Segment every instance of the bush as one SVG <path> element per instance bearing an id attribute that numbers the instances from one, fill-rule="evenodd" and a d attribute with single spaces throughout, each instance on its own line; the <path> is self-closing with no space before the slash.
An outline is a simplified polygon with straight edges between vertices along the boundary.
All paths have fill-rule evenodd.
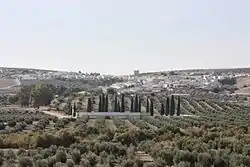
<path id="1" fill-rule="evenodd" d="M 68 161 L 67 159 L 67 166 L 70 167 L 74 167 L 74 163 L 73 160 L 69 159 Z"/>
<path id="2" fill-rule="evenodd" d="M 92 153 L 89 153 L 87 156 L 87 158 L 91 166 L 94 166 L 98 163 L 96 154 Z"/>
<path id="3" fill-rule="evenodd" d="M 56 165 L 56 160 L 55 156 L 51 157 L 50 157 L 47 159 L 48 163 L 48 167 L 54 167 L 55 163 Z"/>
<path id="4" fill-rule="evenodd" d="M 59 162 L 66 163 L 67 159 L 67 156 L 65 152 L 60 150 L 56 153 L 56 162 Z"/>
<path id="5" fill-rule="evenodd" d="M 84 159 L 82 159 L 80 163 L 81 166 L 87 167 L 91 167 L 91 165 L 89 161 L 90 160 Z"/>
<path id="6" fill-rule="evenodd" d="M 21 157 L 19 160 L 19 166 L 22 167 L 33 167 L 33 165 L 32 160 L 28 157 Z"/>
<path id="7" fill-rule="evenodd" d="M 79 164 L 81 160 L 81 155 L 79 151 L 78 150 L 74 150 L 72 153 L 72 158 L 75 164 Z"/>
<path id="8" fill-rule="evenodd" d="M 13 127 L 17 126 L 16 125 L 16 122 L 14 121 L 10 121 L 9 123 L 8 121 L 8 126 Z"/>
<path id="9" fill-rule="evenodd" d="M 4 130 L 5 128 L 5 126 L 3 122 L 0 122 L 0 130 Z"/>
<path id="10" fill-rule="evenodd" d="M 37 167 L 48 167 L 48 160 L 44 159 L 42 160 L 37 161 Z"/>

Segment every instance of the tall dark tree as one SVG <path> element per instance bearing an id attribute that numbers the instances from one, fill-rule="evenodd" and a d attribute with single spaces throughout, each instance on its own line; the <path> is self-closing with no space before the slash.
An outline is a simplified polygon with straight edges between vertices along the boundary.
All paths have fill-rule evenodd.
<path id="1" fill-rule="evenodd" d="M 181 101 L 180 96 L 178 96 L 177 109 L 177 114 L 176 112 L 177 116 L 180 116 L 181 111 L 180 110 L 180 105 Z"/>
<path id="2" fill-rule="evenodd" d="M 77 112 L 77 107 L 75 102 L 74 101 L 73 108 L 73 117 L 75 117 Z"/>
<path id="3" fill-rule="evenodd" d="M 135 98 L 134 107 L 134 111 L 137 112 L 138 112 L 138 95 L 136 95 Z"/>
<path id="4" fill-rule="evenodd" d="M 87 112 L 92 112 L 92 103 L 91 98 L 88 98 L 87 108 Z"/>
<path id="5" fill-rule="evenodd" d="M 161 110 L 160 114 L 163 115 L 165 114 L 164 103 L 161 103 Z"/>
<path id="6" fill-rule="evenodd" d="M 106 111 L 105 110 L 105 94 L 103 92 L 102 97 L 102 106 L 101 109 L 102 107 L 102 112 Z"/>
<path id="7" fill-rule="evenodd" d="M 146 111 L 146 113 L 149 113 L 150 111 L 150 102 L 148 98 L 147 98 Z"/>
<path id="8" fill-rule="evenodd" d="M 108 112 L 109 101 L 108 100 L 108 94 L 106 95 L 105 104 L 105 112 Z"/>
<path id="9" fill-rule="evenodd" d="M 141 98 L 139 96 L 138 108 L 138 112 L 142 113 L 141 112 Z"/>
<path id="10" fill-rule="evenodd" d="M 154 114 L 154 106 L 152 98 L 150 101 L 150 115 L 153 116 Z"/>
<path id="11" fill-rule="evenodd" d="M 70 103 L 68 103 L 68 107 L 66 111 L 67 116 L 68 115 L 72 115 L 72 104 Z"/>
<path id="12" fill-rule="evenodd" d="M 131 108 L 130 106 L 131 112 L 134 112 L 134 99 L 135 98 L 131 97 Z"/>
<path id="13" fill-rule="evenodd" d="M 172 95 L 171 100 L 170 112 L 170 116 L 173 116 L 175 113 L 175 102 L 174 95 Z"/>
<path id="14" fill-rule="evenodd" d="M 115 95 L 114 106 L 114 112 L 118 112 L 118 105 L 117 100 L 118 102 L 117 97 L 117 95 Z"/>
<path id="15" fill-rule="evenodd" d="M 122 94 L 121 101 L 121 112 L 125 112 L 125 101 L 124 94 Z"/>
<path id="16" fill-rule="evenodd" d="M 102 112 L 102 95 L 99 95 L 99 99 L 98 112 Z"/>
<path id="17" fill-rule="evenodd" d="M 165 114 L 166 116 L 170 115 L 170 101 L 169 97 L 167 97 L 165 107 Z"/>
<path id="18" fill-rule="evenodd" d="M 121 107 L 119 99 L 117 102 L 117 108 L 118 110 L 116 111 L 121 112 Z"/>

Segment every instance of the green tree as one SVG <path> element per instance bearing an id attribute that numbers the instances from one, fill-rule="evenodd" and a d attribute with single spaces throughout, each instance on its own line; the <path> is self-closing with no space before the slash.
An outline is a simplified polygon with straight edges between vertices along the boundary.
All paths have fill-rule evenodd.
<path id="1" fill-rule="evenodd" d="M 153 100 L 151 98 L 150 103 L 150 115 L 153 116 L 154 114 L 154 109 Z"/>
<path id="2" fill-rule="evenodd" d="M 92 112 L 92 103 L 91 98 L 88 98 L 87 108 L 87 112 Z"/>
<path id="3" fill-rule="evenodd" d="M 169 97 L 167 97 L 165 107 L 165 114 L 167 117 L 170 113 L 170 102 Z"/>
<path id="4" fill-rule="evenodd" d="M 163 115 L 164 115 L 165 111 L 164 107 L 164 103 L 161 103 L 161 110 L 160 114 Z"/>
<path id="5" fill-rule="evenodd" d="M 102 112 L 106 111 L 105 110 L 105 94 L 102 94 Z"/>
<path id="6" fill-rule="evenodd" d="M 73 117 L 75 117 L 77 112 L 77 107 L 75 102 L 74 101 L 73 109 L 74 113 L 73 111 Z"/>
<path id="7" fill-rule="evenodd" d="M 125 112 L 125 101 L 124 94 L 122 94 L 121 103 L 121 112 Z"/>
<path id="8" fill-rule="evenodd" d="M 108 98 L 108 94 L 106 95 L 105 104 L 105 112 L 108 112 L 108 107 L 109 103 Z"/>
<path id="9" fill-rule="evenodd" d="M 99 101 L 98 108 L 98 112 L 102 112 L 102 95 L 99 95 Z"/>
<path id="10" fill-rule="evenodd" d="M 118 95 L 115 95 L 114 106 L 114 112 L 118 112 L 118 103 L 117 100 L 118 102 L 117 96 Z"/>
<path id="11" fill-rule="evenodd" d="M 51 86 L 47 85 L 40 85 L 42 86 L 37 86 L 31 90 L 31 94 L 33 101 L 33 106 L 35 107 L 39 107 L 44 105 L 46 106 L 50 104 L 53 99 L 53 91 Z"/>
<path id="12" fill-rule="evenodd" d="M 121 112 L 121 108 L 119 100 L 117 102 L 117 106 L 118 112 Z"/>
<path id="13" fill-rule="evenodd" d="M 177 116 L 180 116 L 180 104 L 181 100 L 179 95 L 178 97 L 177 110 Z"/>
<path id="14" fill-rule="evenodd" d="M 171 100 L 170 112 L 170 116 L 173 116 L 175 113 L 175 102 L 174 95 L 172 95 Z"/>
<path id="15" fill-rule="evenodd" d="M 134 112 L 134 99 L 135 98 L 131 97 L 131 105 L 130 109 L 131 107 L 131 112 Z"/>
<path id="16" fill-rule="evenodd" d="M 147 96 L 146 110 L 146 113 L 149 113 L 150 109 L 150 102 Z"/>
<path id="17" fill-rule="evenodd" d="M 142 113 L 141 112 L 141 98 L 139 97 L 138 112 Z"/>
<path id="18" fill-rule="evenodd" d="M 138 95 L 135 96 L 134 108 L 135 112 L 138 112 Z"/>

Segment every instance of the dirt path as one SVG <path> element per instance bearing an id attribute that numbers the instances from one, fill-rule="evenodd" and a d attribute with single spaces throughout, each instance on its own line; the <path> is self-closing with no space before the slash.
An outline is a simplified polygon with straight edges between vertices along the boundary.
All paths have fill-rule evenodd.
<path id="1" fill-rule="evenodd" d="M 52 111 L 40 111 L 46 114 L 58 117 L 59 119 L 66 118 L 70 118 L 72 117 L 58 112 Z"/>

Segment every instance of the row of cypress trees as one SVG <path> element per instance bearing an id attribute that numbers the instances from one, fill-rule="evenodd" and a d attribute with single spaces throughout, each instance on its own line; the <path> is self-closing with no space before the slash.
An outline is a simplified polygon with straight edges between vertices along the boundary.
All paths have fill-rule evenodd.
<path id="1" fill-rule="evenodd" d="M 163 103 L 161 103 L 161 108 L 160 113 L 161 115 L 165 115 L 168 116 L 168 115 L 172 116 L 176 113 L 177 116 L 180 116 L 180 103 L 181 101 L 180 96 L 178 96 L 177 101 L 177 108 L 175 104 L 175 98 L 173 94 L 171 97 L 171 100 L 168 96 L 166 100 L 165 99 L 165 104 Z M 150 111 L 150 115 L 153 116 L 154 114 L 154 106 L 153 101 L 151 98 L 150 101 L 147 97 L 147 103 L 146 112 L 149 113 Z"/>
<path id="2" fill-rule="evenodd" d="M 160 114 L 168 116 L 168 115 L 172 116 L 175 114 L 178 116 L 180 116 L 180 96 L 178 96 L 177 101 L 177 107 L 175 104 L 175 98 L 173 94 L 171 97 L 172 98 L 168 97 L 165 101 L 165 105 L 164 103 L 161 103 L 161 107 Z M 125 112 L 125 98 L 123 93 L 121 96 L 121 102 L 118 98 L 116 94 L 115 96 L 113 112 Z M 108 112 L 109 108 L 107 107 L 109 106 L 108 95 L 102 94 L 99 96 L 99 100 L 98 111 L 101 112 Z M 133 112 L 141 112 L 141 102 L 142 102 L 141 98 L 137 95 L 135 97 L 131 96 L 131 102 L 130 111 Z M 149 112 L 152 117 L 154 114 L 154 104 L 152 99 L 147 98 L 146 111 L 148 114 Z M 91 98 L 88 98 L 87 111 L 87 112 L 91 112 L 93 108 Z"/>
<path id="3" fill-rule="evenodd" d="M 137 95 L 136 94 L 135 99 L 132 95 L 131 98 L 131 104 L 130 111 L 133 112 L 141 112 L 141 98 Z"/>

